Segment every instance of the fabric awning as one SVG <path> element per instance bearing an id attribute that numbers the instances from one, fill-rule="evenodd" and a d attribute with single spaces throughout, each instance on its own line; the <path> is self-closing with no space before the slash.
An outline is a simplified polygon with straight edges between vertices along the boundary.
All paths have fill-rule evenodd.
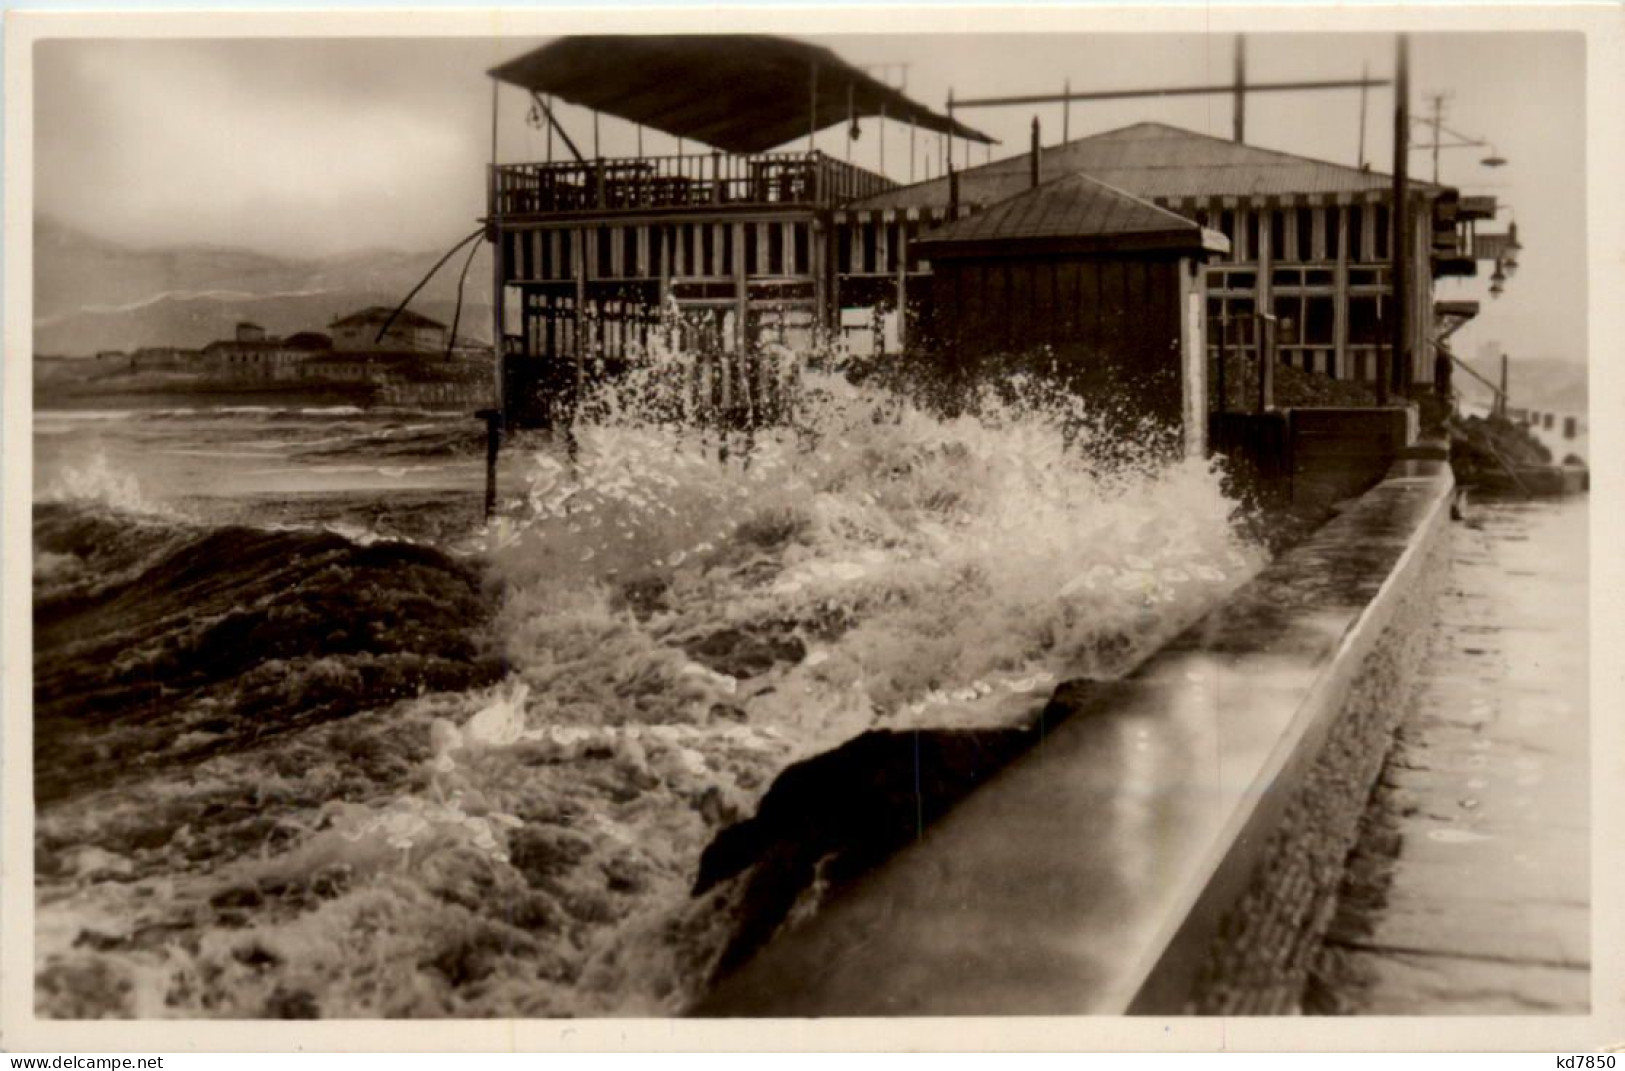
<path id="1" fill-rule="evenodd" d="M 828 49 L 789 38 L 763 35 L 565 36 L 489 71 L 495 79 L 729 152 L 758 152 L 784 145 L 806 136 L 812 125 L 821 130 L 856 117 L 881 116 L 990 145 L 995 139 L 935 112 L 844 61 Z"/>

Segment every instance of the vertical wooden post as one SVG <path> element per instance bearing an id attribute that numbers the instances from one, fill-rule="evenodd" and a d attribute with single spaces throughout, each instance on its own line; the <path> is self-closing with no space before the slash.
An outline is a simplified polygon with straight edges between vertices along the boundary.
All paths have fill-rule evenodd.
<path id="1" fill-rule="evenodd" d="M 816 60 L 811 63 L 811 68 L 809 88 L 809 119 L 808 150 L 809 154 L 815 151 L 815 137 L 818 126 L 817 117 L 818 85 L 819 69 Z"/>
<path id="2" fill-rule="evenodd" d="M 813 277 L 814 299 L 814 347 L 821 346 L 827 338 L 828 328 L 828 244 L 831 240 L 832 228 L 827 214 L 820 213 L 809 224 L 809 265 Z"/>
<path id="3" fill-rule="evenodd" d="M 491 161 L 488 180 L 488 239 L 492 245 L 492 318 L 494 349 L 495 398 L 498 408 L 505 410 L 510 401 L 506 398 L 505 371 L 505 285 L 498 160 L 498 124 L 499 82 L 493 77 L 491 105 Z"/>
<path id="4" fill-rule="evenodd" d="M 1377 396 L 1379 405 L 1387 405 L 1390 391 L 1408 382 L 1410 295 L 1409 271 L 1410 249 L 1408 167 L 1409 145 L 1409 88 L 1408 35 L 1401 33 L 1397 39 L 1394 124 L 1394 156 L 1391 212 L 1391 279 L 1393 304 L 1389 359 L 1379 378 Z"/>
<path id="5" fill-rule="evenodd" d="M 1245 35 L 1237 34 L 1234 45 L 1233 62 L 1234 79 L 1233 92 L 1233 140 L 1238 143 L 1245 142 L 1245 96 L 1246 74 L 1246 56 Z"/>
<path id="6" fill-rule="evenodd" d="M 1199 256 L 1181 257 L 1177 263 L 1182 367 L 1181 378 L 1184 452 L 1187 457 L 1199 458 L 1205 455 L 1207 443 L 1207 419 L 1206 346 L 1203 327 L 1205 291 L 1202 261 Z"/>
<path id="7" fill-rule="evenodd" d="M 1258 385 L 1258 410 L 1261 414 L 1273 408 L 1273 382 L 1275 359 L 1276 319 L 1273 314 L 1256 314 L 1258 326 L 1259 376 Z"/>
<path id="8" fill-rule="evenodd" d="M 885 141 L 886 115 L 885 104 L 881 105 L 878 125 L 879 172 L 883 177 L 886 173 L 885 160 Z"/>
<path id="9" fill-rule="evenodd" d="M 725 362 L 723 372 L 723 408 L 726 414 L 731 407 L 735 379 L 740 377 L 736 374 L 745 368 L 748 334 L 748 293 L 745 232 L 746 223 L 735 223 L 732 227 L 732 256 L 734 271 L 735 295 L 735 314 L 734 347 L 733 360 Z"/>
<path id="10" fill-rule="evenodd" d="M 1259 391 L 1262 398 L 1264 368 L 1266 363 L 1265 328 L 1266 321 L 1261 317 L 1273 315 L 1273 223 L 1274 213 L 1270 210 L 1267 199 L 1260 198 L 1255 201 L 1253 210 L 1258 218 L 1258 249 L 1255 254 L 1258 266 L 1258 273 L 1255 294 L 1255 313 L 1253 339 L 1260 371 Z M 1265 406 L 1261 400 L 1260 411 Z"/>
<path id="11" fill-rule="evenodd" d="M 1350 237 L 1348 223 L 1348 206 L 1338 205 L 1330 209 L 1336 212 L 1337 255 L 1334 272 L 1334 360 L 1337 379 L 1357 378 L 1350 374 L 1348 350 L 1349 316 L 1349 278 L 1348 269 Z"/>
<path id="12" fill-rule="evenodd" d="M 1359 126 L 1357 156 L 1357 167 L 1363 171 L 1366 165 L 1365 156 L 1365 140 L 1367 121 L 1368 87 L 1364 84 L 1369 78 L 1369 64 L 1362 64 L 1360 95 Z"/>
<path id="13" fill-rule="evenodd" d="M 587 291 L 585 242 L 588 231 L 579 228 L 573 235 L 572 247 L 575 288 L 574 325 L 575 373 L 575 383 L 578 396 L 584 387 L 587 340 L 586 295 Z"/>
<path id="14" fill-rule="evenodd" d="M 1218 356 L 1214 381 L 1214 390 L 1217 397 L 1216 412 L 1222 415 L 1227 411 L 1227 390 L 1226 367 L 1228 356 L 1230 314 L 1227 307 L 1219 319 Z"/>
<path id="15" fill-rule="evenodd" d="M 1505 419 L 1508 411 L 1509 361 L 1508 355 L 1504 353 L 1501 355 L 1500 392 L 1498 399 L 1498 407 L 1500 415 Z"/>
<path id="16" fill-rule="evenodd" d="M 500 409 L 481 409 L 475 415 L 484 420 L 486 427 L 486 477 L 484 503 L 484 517 L 488 522 L 495 512 L 497 497 L 497 470 L 501 436 L 502 416 Z"/>
<path id="17" fill-rule="evenodd" d="M 1041 133 L 1039 117 L 1035 114 L 1031 122 L 1031 139 L 1029 169 L 1030 187 L 1035 187 L 1039 185 L 1041 180 Z"/>
<path id="18" fill-rule="evenodd" d="M 663 315 L 671 292 L 672 268 L 672 228 L 668 223 L 659 226 L 660 252 L 659 298 Z"/>
<path id="19" fill-rule="evenodd" d="M 908 240 L 906 213 L 898 216 L 899 238 L 896 250 L 897 280 L 896 312 L 897 318 L 897 340 L 899 353 L 906 353 L 908 337 L 907 278 Z"/>

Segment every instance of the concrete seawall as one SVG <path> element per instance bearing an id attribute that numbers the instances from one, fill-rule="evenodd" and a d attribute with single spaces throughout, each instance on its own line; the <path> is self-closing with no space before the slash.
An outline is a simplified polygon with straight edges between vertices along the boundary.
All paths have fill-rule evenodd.
<path id="1" fill-rule="evenodd" d="M 1416 645 L 1405 642 L 1428 618 L 1446 546 L 1452 479 L 1444 459 L 1401 460 L 1356 503 L 1122 681 L 1064 683 L 1045 712 L 1045 739 L 811 920 L 776 939 L 693 1009 L 701 1016 L 810 1016 L 987 1014 L 1260 1013 L 1295 1011 L 1313 953 L 1335 906 L 1336 886 L 1413 673 Z"/>

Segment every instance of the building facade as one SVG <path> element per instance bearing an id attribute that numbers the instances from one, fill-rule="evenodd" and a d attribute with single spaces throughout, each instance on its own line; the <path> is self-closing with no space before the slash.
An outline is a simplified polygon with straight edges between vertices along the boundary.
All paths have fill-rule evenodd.
<path id="1" fill-rule="evenodd" d="M 446 347 L 447 326 L 434 319 L 408 310 L 395 311 L 381 306 L 373 306 L 340 318 L 329 325 L 333 350 L 343 353 L 387 352 L 413 352 L 426 353 L 443 352 Z M 380 331 L 387 322 L 389 329 L 380 338 Z"/>
<path id="2" fill-rule="evenodd" d="M 1432 382 L 1443 339 L 1454 325 L 1435 311 L 1435 280 L 1475 272 L 1474 227 L 1495 214 L 1494 202 L 1421 181 L 1409 184 L 1405 291 L 1395 293 L 1393 184 L 1387 175 L 1144 122 L 904 186 L 814 150 L 784 151 L 796 133 L 875 113 L 972 140 L 988 139 L 881 86 L 822 50 L 779 39 L 750 39 L 750 49 L 784 56 L 772 71 L 743 55 L 741 39 L 565 38 L 491 71 L 496 80 L 524 89 L 575 159 L 491 165 L 486 236 L 495 245 L 494 306 L 505 411 L 518 423 L 547 422 L 549 400 L 579 390 L 589 366 L 613 368 L 645 348 L 657 327 L 674 325 L 684 349 L 719 354 L 722 397 L 749 389 L 749 355 L 769 341 L 804 348 L 846 337 L 864 350 L 898 351 L 930 343 L 938 296 L 928 250 L 932 234 L 1057 179 L 1079 175 L 1224 236 L 1229 248 L 1202 269 L 1209 361 L 1261 362 L 1260 356 L 1339 379 L 1374 381 L 1381 367 L 1403 369 L 1394 379 L 1418 386 Z M 585 157 L 557 123 L 546 101 L 549 94 L 713 147 L 679 156 Z M 1399 354 L 1392 354 L 1397 304 L 1405 305 L 1406 335 Z"/>
<path id="3" fill-rule="evenodd" d="M 1209 346 L 1253 360 L 1262 337 L 1258 313 L 1273 315 L 1277 356 L 1280 362 L 1341 379 L 1371 380 L 1391 348 L 1393 196 L 1390 176 L 1211 137 L 1159 123 L 1142 123 L 1043 149 L 1039 164 L 1042 179 L 1081 173 L 1225 234 L 1231 249 L 1207 268 Z M 1407 287 L 1409 380 L 1421 384 L 1432 383 L 1440 322 L 1433 312 L 1436 279 L 1475 273 L 1474 225 L 1496 213 L 1490 198 L 1463 198 L 1450 187 L 1411 182 Z M 955 176 L 901 188 L 848 205 L 843 217 L 858 229 L 851 245 L 897 251 L 899 243 L 881 238 L 949 209 L 975 213 L 1004 200 L 1027 186 L 1031 158 L 1024 155 L 965 170 Z M 905 247 L 900 255 L 878 257 L 873 268 L 924 274 L 931 268 L 910 258 Z"/>

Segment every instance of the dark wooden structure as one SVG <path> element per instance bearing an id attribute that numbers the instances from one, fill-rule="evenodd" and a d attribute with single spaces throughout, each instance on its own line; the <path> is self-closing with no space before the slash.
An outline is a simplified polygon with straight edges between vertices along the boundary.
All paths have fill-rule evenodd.
<path id="1" fill-rule="evenodd" d="M 1145 122 L 1043 148 L 1039 179 L 1082 173 L 1226 235 L 1229 252 L 1212 259 L 1206 270 L 1210 322 L 1229 324 L 1229 357 L 1239 368 L 1254 364 L 1270 340 L 1280 362 L 1340 379 L 1373 380 L 1391 345 L 1390 328 L 1395 299 L 1392 184 L 1388 175 L 1213 137 L 1159 123 Z M 1409 267 L 1402 293 L 1409 306 L 1410 383 L 1433 381 L 1435 339 L 1443 325 L 1432 315 L 1435 280 L 1475 274 L 1477 261 L 1494 258 L 1499 236 L 1475 234 L 1475 225 L 1496 215 L 1493 198 L 1459 196 L 1453 188 L 1412 180 L 1409 184 Z M 881 192 L 844 207 L 849 218 L 888 220 L 956 205 L 958 212 L 981 212 L 1030 187 L 1031 161 L 1026 154 L 961 171 L 951 184 L 942 178 Z M 1260 313 L 1274 317 L 1275 338 L 1266 341 Z M 1219 333 L 1213 330 L 1208 339 L 1211 363 L 1218 362 Z"/>
<path id="2" fill-rule="evenodd" d="M 1182 430 L 1186 452 L 1198 456 L 1207 449 L 1204 260 L 1230 249 L 1224 236 L 1083 174 L 1072 174 L 1039 185 L 970 217 L 940 227 L 916 245 L 932 272 L 933 344 L 950 368 L 969 373 L 1005 354 L 1041 373 L 1054 375 L 1108 413 L 1135 423 L 1145 418 Z"/>
<path id="3" fill-rule="evenodd" d="M 502 409 L 510 425 L 548 424 L 595 367 L 613 368 L 636 354 L 674 313 L 685 350 L 705 355 L 707 400 L 728 411 L 763 391 L 762 342 L 780 342 L 803 351 L 837 335 L 843 308 L 890 309 L 895 338 L 906 301 L 906 245 L 913 236 L 948 214 L 946 209 L 888 223 L 841 219 L 838 207 L 894 187 L 890 180 L 810 148 L 813 134 L 830 126 L 876 115 L 941 134 L 987 142 L 987 137 L 902 95 L 822 48 L 775 36 L 565 37 L 492 70 L 493 79 L 525 89 L 573 155 L 571 160 L 491 165 L 487 230 L 497 247 L 495 333 L 502 341 Z M 700 143 L 701 152 L 628 158 L 584 158 L 553 115 L 553 97 Z M 807 134 L 806 150 L 782 147 Z"/>
<path id="4" fill-rule="evenodd" d="M 776 341 L 802 351 L 841 338 L 888 352 L 914 348 L 928 329 L 959 355 L 1033 345 L 1103 353 L 1138 371 L 1140 404 L 1166 416 L 1175 410 L 1167 363 L 1173 325 L 1206 349 L 1202 368 L 1181 371 L 1178 416 L 1188 429 L 1207 419 L 1186 409 L 1192 390 L 1218 400 L 1227 375 L 1259 384 L 1247 408 L 1265 412 L 1275 362 L 1343 379 L 1375 380 L 1393 350 L 1396 302 L 1406 303 L 1404 384 L 1431 384 L 1445 338 L 1464 319 L 1454 304 L 1433 302 L 1435 279 L 1476 273 L 1476 263 L 1515 248 L 1515 237 L 1475 233 L 1496 211 L 1495 201 L 1412 180 L 1404 197 L 1408 226 L 1398 226 L 1389 176 L 1152 123 L 1140 123 L 905 186 L 814 150 L 812 134 L 834 125 L 876 115 L 952 138 L 990 139 L 909 99 L 820 48 L 780 37 L 563 37 L 490 72 L 497 81 L 524 89 L 571 156 L 542 162 L 497 163 L 490 168 L 487 232 L 497 246 L 495 319 L 502 357 L 502 407 L 509 424 L 544 423 L 590 373 L 633 357 L 675 311 L 684 350 L 706 355 L 705 397 L 725 409 L 762 394 L 761 345 Z M 1147 237 L 1072 229 L 1065 253 L 1012 230 L 1014 255 L 976 247 L 973 236 L 1066 192 L 1075 201 L 1092 183 L 1126 200 L 1090 195 L 1140 214 L 1154 208 L 1172 246 L 1154 248 Z M 697 142 L 702 152 L 623 158 L 584 157 L 557 120 L 552 104 L 561 99 Z M 1049 191 L 1011 206 L 1036 187 Z"/>

